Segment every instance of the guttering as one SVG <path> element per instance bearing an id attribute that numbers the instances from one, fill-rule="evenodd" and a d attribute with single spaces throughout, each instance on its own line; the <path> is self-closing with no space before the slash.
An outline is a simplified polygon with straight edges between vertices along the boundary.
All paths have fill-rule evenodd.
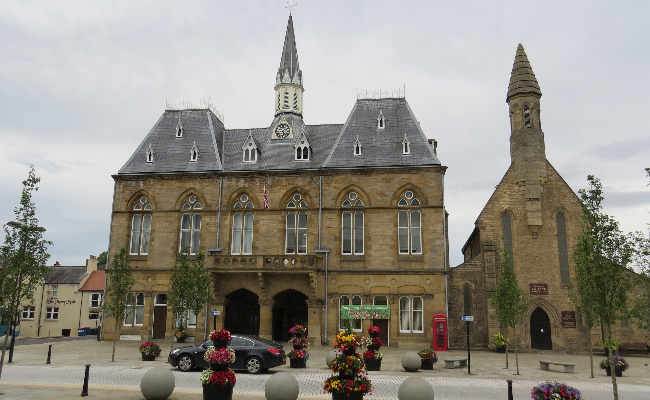
<path id="1" fill-rule="evenodd" d="M 328 344 L 327 338 L 328 326 L 328 255 L 330 251 L 329 249 L 316 249 L 315 252 L 318 253 L 325 253 L 325 312 L 324 331 L 324 335 L 323 344 L 326 345 Z"/>

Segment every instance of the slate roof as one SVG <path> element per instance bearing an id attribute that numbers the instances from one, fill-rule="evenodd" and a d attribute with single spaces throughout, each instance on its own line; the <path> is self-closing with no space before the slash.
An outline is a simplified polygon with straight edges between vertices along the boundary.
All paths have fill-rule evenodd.
<path id="1" fill-rule="evenodd" d="M 105 283 L 106 271 L 94 270 L 84 284 L 79 290 L 82 291 L 104 291 L 105 287 Z"/>
<path id="2" fill-rule="evenodd" d="M 218 171 L 222 170 L 222 164 L 219 154 L 221 154 L 224 128 L 222 122 L 208 109 L 201 110 L 166 110 L 124 166 L 120 169 L 119 174 L 163 173 L 184 172 L 199 172 Z M 198 162 L 190 162 L 190 153 L 195 143 L 199 151 Z M 150 144 L 154 154 L 154 159 L 152 163 L 146 163 L 146 154 Z M 176 128 L 180 119 L 183 129 L 182 138 L 176 138 Z"/>
<path id="3" fill-rule="evenodd" d="M 79 284 L 83 280 L 86 275 L 87 271 L 86 266 L 53 266 L 50 271 L 47 275 L 45 281 L 46 284 Z"/>
<path id="4" fill-rule="evenodd" d="M 440 165 L 440 161 L 434 153 L 404 97 L 391 99 L 361 99 L 357 101 L 334 146 L 324 164 L 324 168 L 343 168 L 409 166 Z M 402 142 L 406 136 L 410 145 L 410 155 L 402 155 Z M 354 145 L 358 137 L 362 147 L 362 154 L 358 156 L 354 155 Z M 378 119 L 380 112 L 384 117 L 385 129 L 378 129 Z"/>
<path id="5" fill-rule="evenodd" d="M 297 72 L 298 83 L 302 85 L 302 73 L 299 67 L 297 50 L 293 25 L 292 17 L 290 14 L 288 22 L 280 65 L 278 70 L 277 79 L 281 80 L 284 76 L 285 72 L 288 72 L 288 78 L 292 80 L 295 78 Z"/>
<path id="6" fill-rule="evenodd" d="M 542 93 L 537 80 L 535 76 L 524 49 L 521 43 L 518 46 L 514 62 L 507 94 L 507 102 L 516 95 L 530 93 L 538 94 L 541 98 Z"/>

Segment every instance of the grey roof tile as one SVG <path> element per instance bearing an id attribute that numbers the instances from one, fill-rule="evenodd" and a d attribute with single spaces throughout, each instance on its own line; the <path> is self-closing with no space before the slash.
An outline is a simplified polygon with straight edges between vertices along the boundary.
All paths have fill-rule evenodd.
<path id="1" fill-rule="evenodd" d="M 52 266 L 50 272 L 46 275 L 45 282 L 47 284 L 79 284 L 84 278 L 86 276 L 87 270 L 85 266 Z"/>

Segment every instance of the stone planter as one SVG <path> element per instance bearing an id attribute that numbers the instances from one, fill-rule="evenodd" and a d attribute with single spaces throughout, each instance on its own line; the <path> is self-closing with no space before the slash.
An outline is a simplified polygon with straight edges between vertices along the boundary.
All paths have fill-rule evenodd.
<path id="1" fill-rule="evenodd" d="M 150 355 L 143 353 L 141 353 L 142 357 L 142 361 L 155 361 L 156 356 L 154 355 Z"/>
<path id="2" fill-rule="evenodd" d="M 506 346 L 497 346 L 496 348 L 496 352 L 499 353 L 505 353 L 506 351 Z"/>
<path id="3" fill-rule="evenodd" d="M 622 377 L 622 374 L 623 370 L 619 368 L 615 368 L 615 376 L 618 377 Z M 605 371 L 607 376 L 611 376 L 611 372 L 610 368 L 606 368 Z"/>
<path id="4" fill-rule="evenodd" d="M 366 370 L 369 371 L 380 371 L 381 365 L 381 359 L 368 359 L 364 358 L 364 361 L 366 365 Z"/>
<path id="5" fill-rule="evenodd" d="M 433 367 L 434 363 L 433 359 L 428 359 L 430 360 L 422 360 L 420 369 L 425 370 L 433 370 Z"/>
<path id="6" fill-rule="evenodd" d="M 290 368 L 306 368 L 306 363 L 304 359 L 302 358 L 290 358 Z"/>
<path id="7" fill-rule="evenodd" d="M 203 400 L 231 400 L 233 391 L 233 385 L 226 384 L 228 385 L 203 385 Z"/>

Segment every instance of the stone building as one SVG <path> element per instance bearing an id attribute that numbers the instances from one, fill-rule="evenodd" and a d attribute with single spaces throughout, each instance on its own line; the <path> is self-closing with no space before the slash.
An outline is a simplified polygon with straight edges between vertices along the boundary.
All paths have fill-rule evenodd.
<path id="1" fill-rule="evenodd" d="M 170 272 L 182 247 L 189 246 L 191 255 L 200 250 L 207 254 L 205 266 L 213 278 L 212 301 L 205 311 L 220 311 L 215 326 L 277 340 L 287 340 L 289 328 L 296 323 L 307 324 L 312 343 L 330 342 L 352 314 L 369 319 L 351 319 L 351 327 L 358 332 L 375 323 L 384 329 L 384 341 L 391 345 L 427 346 L 431 344 L 433 315 L 446 312 L 445 278 L 448 268 L 447 231 L 443 192 L 445 170 L 436 155 L 435 141 L 428 140 L 401 92 L 357 100 L 345 124 L 307 125 L 303 120 L 303 75 L 299 66 L 293 24 L 290 15 L 272 100 L 275 112 L 268 128 L 226 129 L 221 116 L 209 105 L 170 105 L 116 176 L 109 255 L 126 246 L 136 280 L 134 314 L 118 322 L 124 335 L 146 338 L 170 338 L 176 321 L 167 308 Z M 213 327 L 213 318 L 203 313 L 189 316 L 189 333 L 200 338 Z M 115 320 L 106 318 L 103 332 L 111 339 Z"/>
<path id="2" fill-rule="evenodd" d="M 586 348 L 587 342 L 585 328 L 568 296 L 575 275 L 571 252 L 582 229 L 581 207 L 577 196 L 546 158 L 544 137 L 540 114 L 540 100 L 542 93 L 522 45 L 518 45 L 507 94 L 511 129 L 510 142 L 511 164 L 475 222 L 475 227 L 462 249 L 465 262 L 449 271 L 449 334 L 452 346 L 465 346 L 466 328 L 461 315 L 473 315 L 471 342 L 477 346 L 492 346 L 493 336 L 501 330 L 488 300 L 496 288 L 503 248 L 507 249 L 512 258 L 519 285 L 533 298 L 523 323 L 518 326 L 521 347 L 544 350 L 556 349 L 573 350 Z M 625 319 L 615 334 L 623 341 L 645 341 L 642 335 Z M 601 335 L 599 327 L 592 332 L 593 344 L 601 343 Z"/>

